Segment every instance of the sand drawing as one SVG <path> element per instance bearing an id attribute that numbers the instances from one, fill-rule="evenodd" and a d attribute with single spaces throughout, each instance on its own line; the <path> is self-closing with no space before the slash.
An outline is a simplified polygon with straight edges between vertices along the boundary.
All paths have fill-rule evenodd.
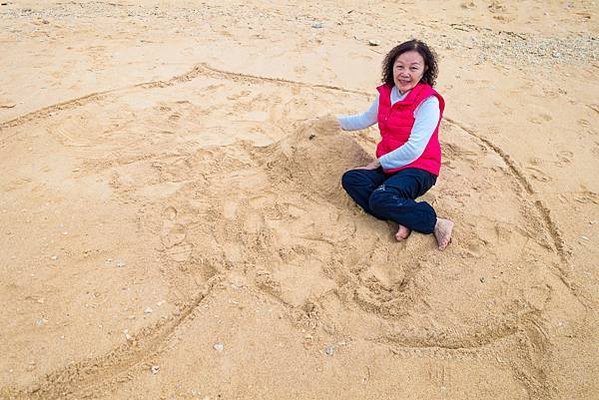
<path id="1" fill-rule="evenodd" d="M 355 4 L 276 4 L 252 1 L 241 4 L 135 4 L 95 2 L 52 3 L 52 7 L 2 5 L 0 11 L 11 24 L 2 45 L 22 51 L 23 62 L 12 56 L 6 66 L 32 67 L 27 79 L 12 74 L 0 92 L 0 237 L 0 298 L 6 309 L 0 316 L 0 399 L 285 399 L 290 398 L 355 399 L 585 399 L 594 392 L 596 307 L 594 262 L 598 196 L 592 172 L 599 149 L 596 138 L 597 102 L 588 94 L 596 64 L 596 37 L 587 23 L 596 15 L 590 4 L 494 1 L 439 2 L 440 15 L 433 17 L 415 5 L 378 2 L 371 10 Z M 437 251 L 434 237 L 415 233 L 400 243 L 393 238 L 397 227 L 364 214 L 341 189 L 343 171 L 369 163 L 379 136 L 375 128 L 353 133 L 330 128 L 321 117 L 362 110 L 374 97 L 363 71 L 377 67 L 390 39 L 380 33 L 400 16 L 406 25 L 392 35 L 421 35 L 434 44 L 442 57 L 439 85 L 448 105 L 441 124 L 442 170 L 437 185 L 423 197 L 456 224 L 452 244 L 443 252 Z M 104 32 L 85 22 L 89 13 L 112 27 Z M 116 64 L 127 67 L 128 77 L 109 69 Z M 97 85 L 72 77 L 90 73 Z M 581 24 L 580 33 L 568 30 L 573 21 Z M 132 26 L 113 24 L 116 15 Z M 45 68 L 54 57 L 65 62 Z M 89 38 L 80 46 L 77 35 Z"/>
<path id="2" fill-rule="evenodd" d="M 321 95 L 338 91 L 360 96 L 365 94 L 325 85 L 309 85 L 290 81 L 225 72 L 202 64 L 185 74 L 166 81 L 145 83 L 68 101 L 3 123 L 5 145 L 16 138 L 8 131 L 45 119 L 85 116 L 85 126 L 95 126 L 93 132 L 61 123 L 62 130 L 48 130 L 54 140 L 86 155 L 75 178 L 110 173 L 110 186 L 116 196 L 141 208 L 140 212 L 160 238 L 160 255 L 165 277 L 173 285 L 192 278 L 201 289 L 180 298 L 179 310 L 168 321 L 140 331 L 130 341 L 101 357 L 90 359 L 51 374 L 32 394 L 27 390 L 19 396 L 58 397 L 62 393 L 92 393 L 166 350 L 168 341 L 217 283 L 240 275 L 243 284 L 280 302 L 295 324 L 351 332 L 342 313 L 372 325 L 364 339 L 384 343 L 398 354 L 408 355 L 415 350 L 442 352 L 449 358 L 488 357 L 488 353 L 500 352 L 514 363 L 514 372 L 534 398 L 549 396 L 537 363 L 544 358 L 546 339 L 539 313 L 551 300 L 555 278 L 538 275 L 539 299 L 529 300 L 521 283 L 529 282 L 531 271 L 551 270 L 570 292 L 567 302 L 580 301 L 558 266 L 567 261 L 559 231 L 541 203 L 533 200 L 531 186 L 508 156 L 498 147 L 449 117 L 444 124 L 448 181 L 461 183 L 451 188 L 442 184 L 433 202 L 464 224 L 453 251 L 463 257 L 457 265 L 442 256 L 433 260 L 423 255 L 430 244 L 427 237 L 416 237 L 407 244 L 390 247 L 390 234 L 353 207 L 339 187 L 339 176 L 350 167 L 368 162 L 370 155 L 358 141 L 347 134 L 323 129 L 316 120 L 266 120 L 271 124 L 291 127 L 279 140 L 268 136 L 266 145 L 256 146 L 250 137 L 221 145 L 200 146 L 193 141 L 206 135 L 199 119 L 232 107 L 237 115 L 252 114 L 251 106 L 258 103 L 265 112 L 281 112 L 287 104 L 261 97 L 256 85 L 272 85 L 274 90 L 287 91 L 295 87 Z M 459 273 L 481 264 L 492 265 L 495 273 L 511 276 L 509 285 L 500 284 L 488 293 L 469 298 L 467 291 L 456 290 L 466 285 Z M 185 89 L 193 94 L 195 83 L 208 96 L 211 86 L 233 91 L 232 83 L 244 80 L 244 104 L 225 99 L 207 109 L 183 100 L 180 83 L 189 83 Z M 518 211 L 508 220 L 501 220 L 488 208 L 474 219 L 463 211 L 489 184 L 489 178 L 510 189 L 492 198 L 493 202 Z M 440 308 L 436 293 L 453 291 L 458 302 L 467 302 L 471 313 L 461 322 L 449 303 Z M 460 182 L 458 171 L 470 168 L 485 169 L 479 180 Z M 82 148 L 92 143 L 114 156 L 97 161 Z M 142 95 L 152 100 L 145 110 L 133 112 L 126 103 Z M 127 129 L 107 128 L 99 122 L 114 109 L 121 110 L 113 116 Z M 127 154 L 117 153 L 115 136 L 132 144 Z M 168 149 L 164 145 L 173 133 L 184 140 L 180 146 Z M 484 304 L 493 300 L 499 313 L 488 315 Z M 541 253 L 549 265 L 530 258 Z M 454 278 L 440 282 L 438 274 Z M 513 254 L 514 243 L 520 250 Z"/>

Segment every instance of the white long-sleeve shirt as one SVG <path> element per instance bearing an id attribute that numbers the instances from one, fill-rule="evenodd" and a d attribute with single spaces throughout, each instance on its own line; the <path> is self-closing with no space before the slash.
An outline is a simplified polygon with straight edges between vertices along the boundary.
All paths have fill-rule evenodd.
<path id="1" fill-rule="evenodd" d="M 400 168 L 411 163 L 420 157 L 424 151 L 439 121 L 440 115 L 440 110 L 439 101 L 436 96 L 430 96 L 419 105 L 414 112 L 415 121 L 408 140 L 405 144 L 391 152 L 384 155 L 379 158 L 379 162 L 384 169 Z M 377 119 L 379 102 L 378 94 L 368 110 L 364 113 L 337 117 L 342 129 L 349 131 L 364 129 L 377 123 Z M 409 92 L 401 94 L 395 85 L 391 90 L 390 99 L 392 105 L 404 99 Z"/>

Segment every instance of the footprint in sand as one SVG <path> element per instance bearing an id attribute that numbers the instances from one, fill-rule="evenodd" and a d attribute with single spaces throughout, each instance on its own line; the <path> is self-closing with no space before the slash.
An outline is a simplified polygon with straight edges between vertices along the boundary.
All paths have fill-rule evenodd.
<path id="1" fill-rule="evenodd" d="M 0 100 L 0 109 L 5 109 L 14 108 L 16 105 L 16 103 L 9 101 L 4 101 Z"/>
<path id="2" fill-rule="evenodd" d="M 584 128 L 589 128 L 591 125 L 589 121 L 585 119 L 579 119 L 577 122 L 578 125 Z"/>
<path id="3" fill-rule="evenodd" d="M 187 227 L 181 224 L 176 223 L 177 211 L 174 207 L 169 207 L 163 212 L 164 218 L 163 227 L 161 233 L 161 241 L 168 256 L 175 261 L 183 262 L 189 259 L 193 245 L 184 242 L 187 235 Z"/>
<path id="4" fill-rule="evenodd" d="M 530 171 L 530 176 L 534 179 L 540 182 L 549 182 L 552 180 L 551 177 L 541 170 L 541 169 L 529 166 L 525 168 Z"/>
<path id="5" fill-rule="evenodd" d="M 553 118 L 550 115 L 543 113 L 540 114 L 531 118 L 530 121 L 531 122 L 539 125 L 542 124 L 552 121 Z"/>
<path id="6" fill-rule="evenodd" d="M 557 161 L 554 161 L 555 165 L 562 167 L 566 165 L 571 163 L 574 155 L 574 153 L 570 151 L 564 150 L 565 151 L 560 151 L 556 153 Z"/>

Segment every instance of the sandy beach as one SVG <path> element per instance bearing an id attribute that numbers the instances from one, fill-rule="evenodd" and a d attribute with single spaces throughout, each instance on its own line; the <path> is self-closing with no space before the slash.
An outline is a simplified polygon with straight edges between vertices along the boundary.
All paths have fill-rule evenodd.
<path id="1" fill-rule="evenodd" d="M 598 2 L 541 0 L 319 1 L 49 1 L 13 0 L 0 4 L 0 303 L 0 399 L 407 399 L 578 400 L 599 398 L 599 17 Z M 440 132 L 444 162 L 436 186 L 423 197 L 455 224 L 452 244 L 439 252 L 433 236 L 414 233 L 403 243 L 393 238 L 398 226 L 371 217 L 358 208 L 339 185 L 342 172 L 371 162 L 379 135 L 376 127 L 349 133 L 322 123 L 323 118 L 366 111 L 376 95 L 384 55 L 394 46 L 413 37 L 426 41 L 440 56 L 437 89 L 447 101 Z"/>

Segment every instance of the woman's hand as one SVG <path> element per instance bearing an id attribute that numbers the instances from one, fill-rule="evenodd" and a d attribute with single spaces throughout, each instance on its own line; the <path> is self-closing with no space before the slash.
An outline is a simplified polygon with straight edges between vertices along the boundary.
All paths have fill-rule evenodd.
<path id="1" fill-rule="evenodd" d="M 378 159 L 375 159 L 367 165 L 363 167 L 354 168 L 356 169 L 373 170 L 378 169 L 381 165 Z"/>

